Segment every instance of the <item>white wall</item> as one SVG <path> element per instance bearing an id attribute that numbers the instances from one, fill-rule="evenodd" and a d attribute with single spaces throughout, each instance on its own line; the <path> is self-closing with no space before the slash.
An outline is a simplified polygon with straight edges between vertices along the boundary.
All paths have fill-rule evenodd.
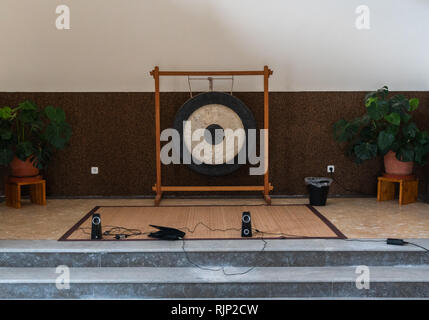
<path id="1" fill-rule="evenodd" d="M 153 91 L 153 81 L 148 72 L 157 64 L 163 69 L 260 69 L 267 63 L 275 72 L 270 84 L 271 91 L 332 90 L 371 90 L 386 84 L 394 90 L 429 90 L 429 0 L 190 0 L 0 0 L 0 91 Z M 57 30 L 55 26 L 55 7 L 60 4 L 69 5 L 71 12 L 71 30 Z M 358 31 L 355 27 L 356 7 L 362 4 L 368 5 L 371 11 L 371 29 Z M 242 91 L 261 90 L 261 79 L 240 78 L 235 80 L 235 89 Z M 183 78 L 162 81 L 162 90 L 187 91 L 187 81 Z M 226 84 L 218 89 L 228 88 Z"/>

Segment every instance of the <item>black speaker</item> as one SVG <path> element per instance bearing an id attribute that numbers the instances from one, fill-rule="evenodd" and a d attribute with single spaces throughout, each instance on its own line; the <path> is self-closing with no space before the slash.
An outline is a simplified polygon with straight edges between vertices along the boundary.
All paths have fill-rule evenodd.
<path id="1" fill-rule="evenodd" d="M 92 216 L 91 238 L 91 240 L 103 239 L 102 238 L 102 230 L 101 219 L 100 214 L 96 213 L 95 212 Z"/>
<path id="2" fill-rule="evenodd" d="M 241 236 L 244 237 L 252 237 L 252 236 L 251 217 L 250 212 L 243 212 L 242 215 L 242 231 Z"/>

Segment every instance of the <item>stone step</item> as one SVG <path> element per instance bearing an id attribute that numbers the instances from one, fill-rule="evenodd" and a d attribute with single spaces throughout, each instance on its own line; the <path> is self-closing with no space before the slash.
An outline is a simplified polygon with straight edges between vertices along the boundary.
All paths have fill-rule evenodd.
<path id="1" fill-rule="evenodd" d="M 409 298 L 429 298 L 429 264 L 419 266 L 369 267 L 369 289 L 358 289 L 356 285 L 357 275 L 355 266 L 341 267 L 258 267 L 245 274 L 239 275 L 226 275 L 221 271 L 211 271 L 185 267 L 177 268 L 153 268 L 149 267 L 131 268 L 69 268 L 70 282 L 69 289 L 57 289 L 56 282 L 59 275 L 54 268 L 0 268 L 0 298 L 15 299 L 84 299 L 93 298 L 98 299 L 164 298 L 294 298 L 317 297 L 390 298 L 394 297 Z M 228 267 L 224 270 L 228 273 L 246 272 L 247 268 Z"/>
<path id="2" fill-rule="evenodd" d="M 429 254 L 421 249 L 410 245 L 404 246 L 396 246 L 388 245 L 381 239 L 364 241 L 360 240 L 318 239 L 294 240 L 267 240 L 265 251 L 261 253 L 264 243 L 260 240 L 208 240 L 172 241 L 87 241 L 62 242 L 45 240 L 20 241 L 6 240 L 0 241 L 0 267 L 55 267 L 59 265 L 66 265 L 70 267 L 192 267 L 194 262 L 199 265 L 214 266 L 229 266 L 244 267 L 248 266 L 265 267 L 336 266 L 362 265 L 381 266 L 390 266 L 406 264 L 415 265 L 429 264 Z M 429 239 L 408 240 L 429 248 Z M 185 244 L 185 253 L 182 248 Z"/>

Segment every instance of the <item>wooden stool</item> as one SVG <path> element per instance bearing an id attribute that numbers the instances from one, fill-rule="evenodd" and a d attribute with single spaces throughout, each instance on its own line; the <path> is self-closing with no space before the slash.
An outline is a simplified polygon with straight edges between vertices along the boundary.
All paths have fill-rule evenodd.
<path id="1" fill-rule="evenodd" d="M 17 208 L 21 208 L 21 186 L 26 185 L 30 185 L 30 194 L 31 202 L 37 204 L 42 205 L 46 205 L 46 185 L 45 180 L 42 179 L 29 182 L 17 182 L 7 181 L 5 187 L 6 205 L 12 207 Z"/>
<path id="2" fill-rule="evenodd" d="M 416 202 L 418 197 L 418 179 L 413 179 L 411 180 L 407 178 L 405 179 L 385 177 L 378 177 L 377 201 L 393 200 L 395 196 L 395 183 L 399 183 L 399 204 L 403 205 L 411 203 Z"/>

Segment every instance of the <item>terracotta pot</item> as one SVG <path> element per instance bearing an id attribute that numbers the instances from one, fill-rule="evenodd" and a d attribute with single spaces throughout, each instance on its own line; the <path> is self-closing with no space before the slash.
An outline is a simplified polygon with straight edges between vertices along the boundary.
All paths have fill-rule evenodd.
<path id="1" fill-rule="evenodd" d="M 387 174 L 403 176 L 407 176 L 412 174 L 414 162 L 403 162 L 397 159 L 396 157 L 396 153 L 392 151 L 389 151 L 384 157 L 384 161 L 385 171 Z"/>
<path id="2" fill-rule="evenodd" d="M 30 157 L 25 161 L 20 160 L 19 158 L 15 156 L 11 162 L 9 166 L 10 166 L 12 173 L 11 171 L 12 176 L 17 177 L 33 177 L 38 175 L 39 173 L 39 169 L 38 169 L 33 166 L 33 162 L 30 161 Z"/>

